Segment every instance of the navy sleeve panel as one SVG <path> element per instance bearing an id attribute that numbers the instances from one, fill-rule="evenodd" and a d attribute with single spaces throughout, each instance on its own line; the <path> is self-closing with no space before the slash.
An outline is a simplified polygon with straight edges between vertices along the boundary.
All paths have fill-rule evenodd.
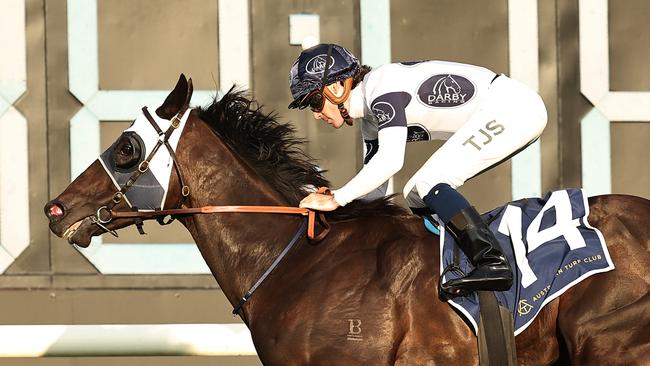
<path id="1" fill-rule="evenodd" d="M 407 122 L 405 113 L 405 109 L 411 100 L 411 95 L 406 92 L 392 92 L 390 93 L 384 94 L 376 98 L 372 101 L 371 108 L 372 112 L 378 120 L 378 130 L 389 127 L 398 126 L 407 127 Z"/>
<path id="2" fill-rule="evenodd" d="M 377 152 L 379 147 L 378 139 L 373 139 L 375 140 L 364 140 L 366 151 L 364 159 L 364 165 L 368 163 Z"/>

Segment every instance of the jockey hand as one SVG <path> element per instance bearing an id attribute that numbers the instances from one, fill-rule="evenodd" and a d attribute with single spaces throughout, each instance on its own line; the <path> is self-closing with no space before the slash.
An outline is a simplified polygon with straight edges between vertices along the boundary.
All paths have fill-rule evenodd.
<path id="1" fill-rule="evenodd" d="M 313 192 L 315 193 L 311 193 L 307 196 L 300 202 L 299 207 L 303 208 L 307 208 L 319 211 L 332 211 L 341 206 L 335 200 L 333 195 L 323 194 Z"/>

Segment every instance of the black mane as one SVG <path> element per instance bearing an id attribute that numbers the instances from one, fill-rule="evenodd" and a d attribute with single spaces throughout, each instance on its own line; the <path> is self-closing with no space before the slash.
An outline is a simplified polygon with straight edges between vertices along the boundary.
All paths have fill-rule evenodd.
<path id="1" fill-rule="evenodd" d="M 330 187 L 330 183 L 323 175 L 317 166 L 312 163 L 313 159 L 303 152 L 304 140 L 296 137 L 294 128 L 288 123 L 279 123 L 276 113 L 262 113 L 260 104 L 248 98 L 245 92 L 231 89 L 219 101 L 215 98 L 209 106 L 197 109 L 199 115 L 221 139 L 225 143 L 285 198 L 289 205 L 295 206 L 315 187 Z M 394 203 L 390 197 L 371 201 L 354 201 L 328 215 L 335 219 L 344 219 L 353 217 L 373 215 L 391 215 L 402 214 L 406 212 L 402 207 Z"/>

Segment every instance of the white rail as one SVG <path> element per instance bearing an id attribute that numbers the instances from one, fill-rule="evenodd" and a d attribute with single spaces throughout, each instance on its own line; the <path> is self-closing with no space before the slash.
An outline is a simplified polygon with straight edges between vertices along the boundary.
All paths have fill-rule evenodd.
<path id="1" fill-rule="evenodd" d="M 243 324 L 154 324 L 150 325 L 0 325 L 0 357 L 97 356 L 148 356 L 157 355 L 180 356 L 211 356 L 256 355 L 248 329 Z"/>

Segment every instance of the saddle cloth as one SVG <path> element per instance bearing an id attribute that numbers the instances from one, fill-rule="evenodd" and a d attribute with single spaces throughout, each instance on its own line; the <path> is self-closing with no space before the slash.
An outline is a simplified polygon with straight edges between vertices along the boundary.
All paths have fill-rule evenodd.
<path id="1" fill-rule="evenodd" d="M 515 336 L 524 331 L 546 304 L 589 276 L 614 269 L 605 241 L 600 231 L 590 226 L 587 220 L 589 209 L 586 196 L 581 189 L 569 189 L 548 193 L 543 199 L 537 198 L 515 201 L 482 215 L 494 233 L 511 265 L 514 277 L 513 286 L 509 291 L 495 292 L 497 299 L 501 305 L 509 309 L 514 317 Z M 441 246 L 441 276 L 444 269 L 455 263 L 466 273 L 470 272 L 472 267 L 464 253 L 458 249 L 451 235 L 441 226 L 441 236 L 444 240 Z M 459 297 L 449 300 L 449 304 L 461 312 L 472 326 L 477 335 L 479 318 L 478 293 L 473 293 L 465 297 Z M 441 279 L 442 282 L 461 276 L 453 271 L 447 271 Z"/>

